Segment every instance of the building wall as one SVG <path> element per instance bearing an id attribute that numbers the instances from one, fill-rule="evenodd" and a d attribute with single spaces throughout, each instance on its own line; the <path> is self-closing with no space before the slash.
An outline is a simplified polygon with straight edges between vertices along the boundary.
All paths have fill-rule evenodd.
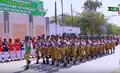
<path id="1" fill-rule="evenodd" d="M 43 35 L 47 35 L 46 32 L 46 18 L 44 17 L 38 17 L 34 16 L 33 18 L 34 30 L 34 36 L 39 36 L 45 34 Z"/>
<path id="2" fill-rule="evenodd" d="M 13 13 L 9 13 L 9 37 L 13 37 L 12 38 L 16 37 L 20 37 L 22 39 L 27 35 L 29 35 L 29 17 L 28 15 L 20 14 Z M 56 32 L 56 28 L 55 24 L 49 24 L 49 18 L 43 17 L 41 17 L 33 16 L 33 36 L 39 36 L 43 34 L 48 35 L 48 34 L 50 35 L 54 34 L 55 36 Z M 2 12 L 0 12 L 0 37 L 4 37 L 3 38 L 5 37 L 4 28 L 4 13 Z M 64 27 L 64 32 L 71 33 L 80 33 L 80 29 L 75 27 Z M 57 34 L 61 34 L 63 33 L 62 29 L 63 31 L 63 27 L 58 25 L 57 26 Z"/>
<path id="3" fill-rule="evenodd" d="M 18 36 L 23 39 L 25 37 L 23 36 L 29 35 L 29 19 L 28 15 L 25 15 L 13 13 L 9 13 L 9 17 L 10 31 L 10 37 L 18 37 Z"/>
<path id="4" fill-rule="evenodd" d="M 9 12 L 9 32 L 8 36 L 13 38 L 16 37 L 20 37 L 22 39 L 27 35 L 28 36 L 30 36 L 28 35 L 32 33 L 29 33 L 29 16 L 28 15 L 13 13 Z M 33 16 L 33 26 L 34 24 L 33 29 L 33 36 L 39 36 L 43 34 L 47 35 L 46 34 L 46 18 L 44 17 Z M 4 29 L 4 13 L 2 12 L 0 12 L 0 37 L 4 37 L 5 36 Z"/>
<path id="5" fill-rule="evenodd" d="M 3 30 L 4 26 L 4 19 L 3 12 L 0 12 L 0 37 L 3 37 L 4 39 L 4 28 Z"/>

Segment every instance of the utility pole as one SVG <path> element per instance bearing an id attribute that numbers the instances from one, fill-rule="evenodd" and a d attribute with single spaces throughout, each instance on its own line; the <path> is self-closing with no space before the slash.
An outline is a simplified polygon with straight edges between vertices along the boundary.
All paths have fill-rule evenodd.
<path id="1" fill-rule="evenodd" d="M 62 30 L 64 34 L 64 26 L 63 15 L 63 0 L 61 0 L 61 4 L 62 14 L 62 20 L 63 30 Z"/>
<path id="2" fill-rule="evenodd" d="M 56 29 L 55 27 L 56 34 L 57 36 L 57 5 L 55 0 L 55 19 Z"/>
<path id="3" fill-rule="evenodd" d="M 71 6 L 71 12 L 72 22 L 72 26 L 73 24 L 73 12 L 72 3 Z"/>
<path id="4" fill-rule="evenodd" d="M 31 14 L 32 10 L 31 12 L 32 8 L 32 0 L 30 0 L 30 8 L 29 21 L 29 36 L 33 36 L 33 29 L 32 16 Z"/>

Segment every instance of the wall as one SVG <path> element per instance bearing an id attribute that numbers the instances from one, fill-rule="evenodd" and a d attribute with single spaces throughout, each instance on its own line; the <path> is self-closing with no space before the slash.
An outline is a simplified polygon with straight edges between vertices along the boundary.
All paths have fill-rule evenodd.
<path id="1" fill-rule="evenodd" d="M 3 12 L 0 12 L 0 37 L 4 37 L 4 28 L 3 30 L 4 26 L 4 19 Z"/>
<path id="2" fill-rule="evenodd" d="M 13 13 L 9 13 L 9 19 L 10 31 L 10 35 L 9 33 L 10 37 L 18 37 L 18 36 L 23 39 L 25 37 L 23 36 L 29 35 L 29 19 L 28 15 L 24 15 Z"/>
<path id="3" fill-rule="evenodd" d="M 46 34 L 46 19 L 47 18 L 43 17 L 38 16 L 40 17 L 35 16 L 33 17 L 33 21 L 34 27 L 33 25 L 34 29 L 34 36 L 39 36 L 44 34 L 45 36 Z"/>
<path id="4" fill-rule="evenodd" d="M 14 38 L 15 37 L 20 37 L 22 40 L 26 35 L 30 35 L 32 33 L 29 33 L 29 16 L 28 15 L 13 13 L 9 12 L 8 16 L 9 20 L 8 19 L 9 23 L 9 34 L 6 36 Z M 43 17 L 34 16 L 33 19 L 33 36 L 38 36 L 39 34 L 39 36 L 43 34 L 45 34 L 45 36 L 47 32 L 46 31 L 46 19 L 47 18 Z M 5 24 L 4 26 L 4 13 L 2 12 L 0 12 L 0 37 L 5 37 L 4 28 Z"/>
<path id="5" fill-rule="evenodd" d="M 20 14 L 12 13 L 7 14 L 9 15 L 9 34 L 8 36 L 13 38 L 16 37 L 20 37 L 22 39 L 27 35 L 29 35 L 29 17 L 28 15 Z M 43 34 L 48 35 L 48 34 L 50 35 L 54 34 L 55 36 L 56 32 L 56 28 L 55 30 L 56 27 L 55 24 L 49 24 L 49 18 L 47 17 L 33 16 L 33 28 L 32 26 L 33 30 L 33 36 L 39 36 Z M 4 31 L 4 16 L 3 12 L 0 12 L 0 37 L 3 37 L 3 39 L 5 34 Z M 64 27 L 64 32 L 69 33 L 80 33 L 80 29 L 75 27 Z M 63 33 L 62 29 L 63 30 L 61 26 L 57 25 L 57 34 L 61 34 Z M 70 30 L 71 28 L 71 32 Z"/>
<path id="6" fill-rule="evenodd" d="M 61 25 L 60 27 L 58 23 L 57 28 L 57 34 L 62 34 L 63 32 L 63 28 L 64 30 L 64 32 L 69 33 L 75 33 L 79 34 L 80 32 L 80 28 L 74 27 L 64 27 L 64 29 Z M 49 24 L 49 35 L 55 35 L 56 33 L 56 25 L 54 24 Z"/>

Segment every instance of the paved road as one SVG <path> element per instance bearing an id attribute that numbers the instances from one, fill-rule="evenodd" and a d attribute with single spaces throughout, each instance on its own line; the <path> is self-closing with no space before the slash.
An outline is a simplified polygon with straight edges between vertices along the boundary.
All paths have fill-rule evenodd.
<path id="1" fill-rule="evenodd" d="M 0 72 L 3 73 L 29 73 L 27 72 L 32 73 L 120 73 L 119 63 L 120 57 L 120 45 L 116 47 L 116 53 L 111 55 L 105 56 L 101 58 L 95 59 L 91 61 L 88 61 L 85 63 L 75 65 L 69 66 L 66 68 L 52 66 L 50 65 L 34 64 L 35 63 L 35 59 L 32 59 L 32 63 L 30 67 L 30 70 L 26 71 L 24 71 L 25 60 L 13 62 L 7 63 L 1 63 L 0 66 Z"/>

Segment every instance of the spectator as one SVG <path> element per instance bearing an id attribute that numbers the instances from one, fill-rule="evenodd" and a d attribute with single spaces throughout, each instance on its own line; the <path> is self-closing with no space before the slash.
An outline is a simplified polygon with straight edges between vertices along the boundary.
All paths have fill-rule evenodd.
<path id="1" fill-rule="evenodd" d="M 14 49 L 11 37 L 9 40 L 8 46 L 10 54 L 10 57 L 11 61 L 15 60 L 15 56 Z"/>
<path id="2" fill-rule="evenodd" d="M 3 52 L 2 41 L 0 37 L 0 64 L 2 61 L 2 54 Z"/>
<path id="3" fill-rule="evenodd" d="M 8 57 L 8 49 L 7 40 L 5 39 L 4 38 L 3 45 L 4 57 L 4 62 L 9 62 Z"/>

